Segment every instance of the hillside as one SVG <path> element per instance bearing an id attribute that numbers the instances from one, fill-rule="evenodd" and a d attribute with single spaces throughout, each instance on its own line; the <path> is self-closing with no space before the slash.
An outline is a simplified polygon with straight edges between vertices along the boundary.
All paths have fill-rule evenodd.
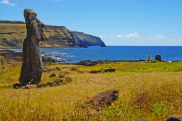
<path id="1" fill-rule="evenodd" d="M 73 35 L 75 39 L 77 44 L 79 45 L 86 46 L 102 46 L 102 47 L 106 46 L 104 42 L 98 37 L 97 37 L 83 33 L 84 32 L 74 32 L 76 31 L 72 32 Z"/>
<path id="2" fill-rule="evenodd" d="M 54 26 L 46 25 L 44 31 L 45 41 L 41 43 L 40 47 L 63 47 L 61 48 L 68 47 L 77 47 L 96 46 L 102 46 L 104 45 L 100 44 L 101 42 L 103 43 L 101 39 L 100 41 L 100 38 L 94 36 L 88 35 L 82 33 L 82 36 L 80 36 L 80 32 L 70 32 L 66 27 L 62 26 Z M 0 21 L 0 48 L 21 48 L 23 44 L 23 40 L 25 39 L 26 35 L 26 25 L 22 22 L 17 21 L 13 22 L 9 21 Z"/>

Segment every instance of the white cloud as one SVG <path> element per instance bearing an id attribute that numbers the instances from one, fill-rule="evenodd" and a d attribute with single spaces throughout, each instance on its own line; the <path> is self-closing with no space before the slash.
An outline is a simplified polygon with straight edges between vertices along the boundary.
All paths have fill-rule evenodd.
<path id="1" fill-rule="evenodd" d="M 139 38 L 140 37 L 138 33 L 134 32 L 132 33 L 126 33 L 117 35 L 118 38 Z"/>
<path id="2" fill-rule="evenodd" d="M 99 35 L 98 37 L 102 38 L 106 38 L 106 36 L 104 35 Z"/>
<path id="3" fill-rule="evenodd" d="M 157 39 L 164 39 L 166 37 L 162 35 L 157 35 L 152 38 Z"/>
<path id="4" fill-rule="evenodd" d="M 17 4 L 13 3 L 12 3 L 8 0 L 1 0 L 0 3 L 3 4 L 11 6 L 15 6 Z"/>

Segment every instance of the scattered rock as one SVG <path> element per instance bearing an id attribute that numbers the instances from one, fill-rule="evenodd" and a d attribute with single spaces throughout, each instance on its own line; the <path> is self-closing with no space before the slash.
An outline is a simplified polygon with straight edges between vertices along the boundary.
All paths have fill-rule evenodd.
<path id="1" fill-rule="evenodd" d="M 91 71 L 89 72 L 93 74 L 101 73 L 103 71 L 99 70 L 93 70 Z"/>
<path id="2" fill-rule="evenodd" d="M 62 73 L 60 73 L 59 76 L 59 78 L 64 78 L 66 76 Z"/>
<path id="3" fill-rule="evenodd" d="M 109 105 L 116 100 L 117 100 L 117 99 L 119 95 L 119 90 L 115 89 L 110 89 L 112 90 L 108 90 L 97 95 L 89 99 L 82 104 L 82 107 L 91 107 L 95 109 L 102 108 Z"/>
<path id="4" fill-rule="evenodd" d="M 18 61 L 22 61 L 22 59 L 23 53 L 21 52 L 17 52 L 10 50 L 0 50 L 0 56 L 2 56 L 5 60 L 9 61 L 13 60 Z M 50 57 L 42 56 L 42 62 L 45 63 L 56 63 L 57 61 L 57 60 Z"/>
<path id="5" fill-rule="evenodd" d="M 39 84 L 38 83 L 37 88 L 42 88 L 48 86 L 45 84 Z"/>
<path id="6" fill-rule="evenodd" d="M 68 83 L 72 81 L 72 78 L 68 77 L 65 77 L 65 82 L 63 83 Z"/>
<path id="7" fill-rule="evenodd" d="M 64 75 L 70 74 L 70 72 L 66 71 L 62 72 Z"/>
<path id="8" fill-rule="evenodd" d="M 48 82 L 45 84 L 39 84 L 38 83 L 37 88 L 41 88 L 49 86 L 50 87 L 54 86 L 58 86 L 62 84 L 63 84 L 63 80 L 59 79 L 56 80 L 52 82 Z"/>
<path id="9" fill-rule="evenodd" d="M 84 73 L 84 71 L 77 71 L 80 73 Z"/>
<path id="10" fill-rule="evenodd" d="M 42 59 L 43 63 L 56 63 L 57 62 L 56 59 L 54 59 L 50 57 L 43 56 Z"/>
<path id="11" fill-rule="evenodd" d="M 88 60 L 83 60 L 85 61 L 81 61 L 77 63 L 78 65 L 91 66 L 96 65 L 98 63 Z"/>
<path id="12" fill-rule="evenodd" d="M 51 72 L 52 70 L 51 69 L 47 67 L 43 67 L 43 72 Z"/>
<path id="13" fill-rule="evenodd" d="M 61 63 L 64 62 L 62 63 L 69 62 L 72 60 L 60 59 L 62 60 L 58 59 L 57 60 L 58 63 Z"/>
<path id="14" fill-rule="evenodd" d="M 62 79 L 56 79 L 56 80 L 52 82 L 48 82 L 44 84 L 36 84 L 38 85 L 32 84 L 26 85 L 24 86 L 18 83 L 13 84 L 13 87 L 16 89 L 20 88 L 24 89 L 39 88 L 49 87 L 62 85 L 65 84 L 66 84 L 72 81 L 72 78 L 68 77 L 64 78 L 64 80 Z"/>
<path id="15" fill-rule="evenodd" d="M 0 50 L 0 56 L 1 56 L 8 62 L 12 60 L 18 61 L 22 61 L 22 53 L 18 52 L 15 52 L 11 50 Z"/>
<path id="16" fill-rule="evenodd" d="M 180 115 L 172 115 L 167 118 L 166 121 L 182 121 L 182 114 Z"/>
<path id="17" fill-rule="evenodd" d="M 62 84 L 64 82 L 62 81 L 64 80 L 58 79 L 53 82 L 53 83 L 57 85 L 57 86 Z"/>
<path id="18" fill-rule="evenodd" d="M 57 67 L 53 70 L 60 71 L 62 70 L 58 67 Z"/>
<path id="19" fill-rule="evenodd" d="M 13 88 L 18 89 L 22 87 L 24 85 L 18 84 L 20 83 L 15 83 L 14 85 L 13 83 Z"/>
<path id="20" fill-rule="evenodd" d="M 50 78 L 55 77 L 56 77 L 56 74 L 54 73 L 50 74 L 49 77 L 52 77 Z"/>
<path id="21" fill-rule="evenodd" d="M 115 72 L 115 69 L 113 68 L 106 68 L 108 69 L 95 70 L 91 70 L 89 73 L 95 74 L 105 72 L 105 73 L 110 72 Z"/>
<path id="22" fill-rule="evenodd" d="M 163 61 L 161 59 L 161 55 L 156 55 L 155 58 L 156 61 Z"/>
<path id="23" fill-rule="evenodd" d="M 73 68 L 72 66 L 71 71 L 78 71 L 78 68 L 74 67 Z"/>
<path id="24" fill-rule="evenodd" d="M 103 70 L 105 71 L 103 72 L 115 72 L 115 69 L 113 68 L 108 68 Z"/>
<path id="25" fill-rule="evenodd" d="M 47 82 L 46 85 L 52 87 L 54 85 L 53 82 Z"/>

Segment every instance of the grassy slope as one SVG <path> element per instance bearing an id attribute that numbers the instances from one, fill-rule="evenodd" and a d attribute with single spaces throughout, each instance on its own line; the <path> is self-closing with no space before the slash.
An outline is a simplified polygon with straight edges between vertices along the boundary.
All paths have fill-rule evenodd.
<path id="1" fill-rule="evenodd" d="M 0 44 L 1 48 L 7 47 L 10 46 L 14 46 L 21 47 L 24 39 L 26 36 L 26 26 L 23 24 L 0 24 Z M 17 42 L 12 42 L 16 40 L 17 40 L 19 41 Z M 9 44 L 10 43 L 12 44 Z"/>
<path id="2" fill-rule="evenodd" d="M 19 120 L 17 121 L 26 120 L 74 120 L 102 120 L 109 121 L 116 120 L 129 121 L 132 119 L 141 117 L 153 121 L 163 120 L 170 114 L 178 114 L 182 112 L 182 62 L 172 63 L 149 63 L 139 62 L 135 63 L 129 62 L 121 62 L 105 64 L 101 64 L 90 67 L 71 65 L 52 65 L 48 68 L 53 68 L 60 67 L 61 71 L 44 72 L 42 79 L 42 83 L 55 80 L 57 78 L 49 78 L 49 74 L 53 72 L 57 74 L 66 72 L 70 72 L 66 76 L 70 77 L 74 80 L 71 83 L 61 86 L 49 88 L 51 87 L 39 89 L 32 89 L 28 90 L 22 89 L 15 90 L 7 85 L 17 82 L 20 70 L 20 63 L 14 62 L 11 64 L 6 64 L 3 74 L 1 74 L 0 81 L 1 88 L 0 89 L 0 120 Z M 109 107 L 103 110 L 99 113 L 97 113 L 92 110 L 86 110 L 82 109 L 78 106 L 86 99 L 95 95 L 103 91 L 112 88 L 116 88 L 120 90 L 120 96 L 118 100 Z M 116 68 L 116 72 L 112 73 L 106 73 L 90 74 L 89 71 L 94 70 L 99 70 L 103 68 L 111 68 L 109 67 Z M 143 94 L 144 98 L 141 102 L 137 102 L 135 97 Z M 77 67 L 80 72 L 76 71 L 70 71 L 71 67 Z"/>
<path id="3" fill-rule="evenodd" d="M 25 39 L 26 35 L 26 25 L 24 24 L 10 24 L 0 23 L 0 46 L 1 48 L 12 47 L 22 47 L 23 41 Z M 75 42 L 71 42 L 74 40 L 71 34 L 67 28 L 63 27 L 46 27 L 44 33 L 45 37 L 47 41 L 41 43 L 41 46 L 44 47 L 53 47 L 68 46 L 73 44 Z M 52 42 L 53 38 L 59 38 L 59 42 L 55 43 Z"/>

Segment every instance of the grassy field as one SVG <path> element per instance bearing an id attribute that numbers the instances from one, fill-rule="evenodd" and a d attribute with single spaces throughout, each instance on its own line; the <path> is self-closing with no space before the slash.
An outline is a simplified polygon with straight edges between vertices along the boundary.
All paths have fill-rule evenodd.
<path id="1" fill-rule="evenodd" d="M 175 62 L 171 63 L 163 62 L 150 63 L 142 62 L 119 62 L 95 65 L 90 67 L 74 65 L 61 65 L 55 64 L 47 66 L 52 71 L 43 73 L 42 82 L 43 83 L 56 80 L 59 74 L 63 74 L 67 77 L 71 77 L 73 81 L 64 85 L 53 87 L 26 89 L 13 89 L 11 85 L 17 82 L 19 77 L 21 63 L 12 61 L 10 65 L 5 63 L 4 68 L 1 68 L 0 83 L 0 120 L 5 121 L 53 121 L 53 120 L 57 121 L 61 120 L 68 121 L 80 120 L 87 121 L 93 121 L 97 120 L 104 121 L 130 121 L 137 118 L 144 118 L 150 121 L 162 121 L 170 114 L 182 114 L 182 62 Z M 119 99 L 110 106 L 97 112 L 91 109 L 83 109 L 80 105 L 87 99 L 99 93 L 112 88 L 120 89 Z M 90 71 L 96 71 L 105 69 L 106 68 L 115 68 L 116 72 L 103 73 L 91 74 Z M 49 77 L 51 73 L 55 73 L 57 77 Z M 55 69 L 59 67 L 62 71 Z M 77 68 L 73 71 L 72 67 Z"/>

